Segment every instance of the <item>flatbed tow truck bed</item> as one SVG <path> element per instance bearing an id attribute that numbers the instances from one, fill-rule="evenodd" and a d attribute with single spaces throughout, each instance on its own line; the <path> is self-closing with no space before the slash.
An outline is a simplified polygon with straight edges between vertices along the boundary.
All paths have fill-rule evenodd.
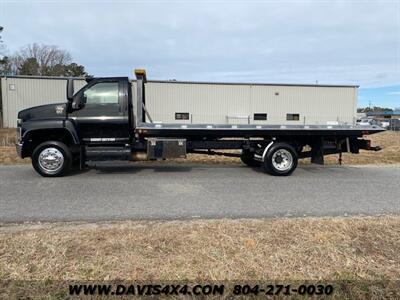
<path id="1" fill-rule="evenodd" d="M 193 137 L 204 138 L 209 137 L 214 138 L 237 137 L 259 137 L 288 136 L 334 136 L 359 137 L 384 131 L 386 130 L 377 126 L 332 125 L 237 125 L 215 124 L 187 124 L 165 123 L 142 123 L 136 128 L 135 132 L 144 137 Z"/>

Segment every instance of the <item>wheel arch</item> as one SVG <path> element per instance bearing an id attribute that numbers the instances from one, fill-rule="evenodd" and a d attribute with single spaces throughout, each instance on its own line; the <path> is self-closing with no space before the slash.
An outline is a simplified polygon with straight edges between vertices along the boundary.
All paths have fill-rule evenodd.
<path id="1" fill-rule="evenodd" d="M 79 145 L 80 144 L 78 136 L 73 125 L 67 126 L 67 124 L 55 124 L 53 121 L 52 124 L 48 124 L 48 126 L 42 123 L 39 129 L 35 126 L 25 128 L 26 130 L 22 137 L 23 144 L 22 153 L 22 157 L 31 157 L 32 154 L 35 147 L 44 142 L 50 140 L 63 142 L 65 144 L 70 147 Z"/>
<path id="2" fill-rule="evenodd" d="M 304 146 L 305 145 L 307 144 L 307 140 L 300 137 L 275 137 L 267 139 L 266 140 L 262 154 L 262 160 L 263 162 L 268 151 L 273 145 L 278 144 L 286 144 L 294 148 L 297 154 L 301 153 Z"/>

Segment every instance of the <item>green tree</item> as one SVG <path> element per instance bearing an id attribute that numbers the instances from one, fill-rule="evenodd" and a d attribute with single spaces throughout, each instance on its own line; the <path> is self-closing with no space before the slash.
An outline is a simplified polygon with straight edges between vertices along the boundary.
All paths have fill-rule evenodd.
<path id="1" fill-rule="evenodd" d="M 90 76 L 85 70 L 83 65 L 79 65 L 75 63 L 72 63 L 66 66 L 66 76 L 77 77 L 81 76 L 90 77 Z"/>
<path id="2" fill-rule="evenodd" d="M 6 54 L 4 54 L 5 50 L 5 46 L 4 43 L 2 39 L 2 36 L 0 35 L 0 54 L 2 56 Z M 1 34 L 4 29 L 1 25 L 0 28 L 0 33 Z"/>
<path id="3" fill-rule="evenodd" d="M 6 75 L 10 73 L 11 73 L 11 64 L 10 60 L 6 55 L 6 48 L 2 39 L 2 36 L 0 35 L 0 75 Z M 1 25 L 0 28 L 0 33 L 4 30 L 4 29 Z"/>
<path id="4" fill-rule="evenodd" d="M 44 69 L 43 75 L 50 76 L 57 76 L 78 77 L 87 77 L 89 76 L 82 65 L 79 65 L 75 63 L 71 63 L 69 64 L 64 65 L 62 64 L 58 64 L 52 67 L 50 67 L 45 70 Z"/>
<path id="5" fill-rule="evenodd" d="M 373 106 L 375 107 L 370 108 L 372 107 L 358 108 L 357 111 L 359 113 L 376 112 L 391 112 L 394 110 L 390 108 L 381 107 Z"/>
<path id="6" fill-rule="evenodd" d="M 2 56 L 4 57 L 0 58 L 0 75 L 7 75 L 12 73 L 11 67 L 11 63 L 8 57 L 6 56 Z"/>
<path id="7" fill-rule="evenodd" d="M 23 47 L 12 56 L 11 63 L 12 72 L 17 75 L 30 75 L 53 76 L 73 76 L 80 77 L 89 76 L 82 65 L 79 65 L 73 62 L 70 53 L 67 51 L 55 46 L 39 44 L 34 43 Z"/>
<path id="8" fill-rule="evenodd" d="M 18 73 L 22 75 L 40 75 L 39 73 L 39 69 L 40 67 L 38 62 L 36 58 L 31 57 L 23 61 L 22 63 L 18 68 Z"/>

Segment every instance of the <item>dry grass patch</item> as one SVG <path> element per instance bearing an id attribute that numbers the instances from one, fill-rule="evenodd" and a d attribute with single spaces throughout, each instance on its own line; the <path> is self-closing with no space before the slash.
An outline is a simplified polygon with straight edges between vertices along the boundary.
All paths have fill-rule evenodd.
<path id="1" fill-rule="evenodd" d="M 400 216 L 383 216 L 379 217 L 265 219 L 172 221 L 131 221 L 114 223 L 25 225 L 0 227 L 0 282 L 7 280 L 34 280 L 45 283 L 61 280 L 127 280 L 131 282 L 138 280 L 155 282 L 176 280 L 215 281 L 237 280 L 241 282 L 271 280 L 286 282 L 313 280 L 336 283 L 340 280 L 350 280 L 356 283 L 349 290 L 339 292 L 338 297 L 373 294 L 389 297 L 399 292 L 391 284 L 400 278 Z M 6 293 L 11 293 L 16 288 L 7 286 Z M 384 283 L 373 285 L 377 279 Z"/>
<path id="2" fill-rule="evenodd" d="M 42 280 L 46 279 L 103 280 L 119 278 L 134 280 L 138 279 L 177 280 L 183 279 L 232 280 L 289 279 L 400 279 L 400 217 L 387 216 L 381 217 L 325 218 L 246 220 L 211 220 L 158 222 L 154 221 L 89 224 L 68 224 L 4 227 L 0 228 L 0 279 L 29 280 Z"/>
<path id="3" fill-rule="evenodd" d="M 0 147 L 0 164 L 7 165 L 22 164 L 26 164 L 31 163 L 31 160 L 29 159 L 22 159 L 18 157 L 16 152 L 15 147 Z"/>
<path id="4" fill-rule="evenodd" d="M 353 154 L 343 153 L 343 164 L 348 165 L 380 164 L 395 164 L 400 163 L 400 132 L 388 131 L 387 131 L 365 137 L 371 140 L 372 145 L 378 145 L 382 147 L 382 150 L 377 152 L 361 150 L 359 154 Z M 331 155 L 326 157 L 326 164 L 338 164 L 338 155 Z"/>
<path id="5" fill-rule="evenodd" d="M 16 142 L 16 129 L 14 128 L 0 128 L 0 147 L 3 147 L 14 146 Z"/>
<path id="6" fill-rule="evenodd" d="M 16 129 L 0 128 L 0 164 L 10 165 L 11 164 L 23 164 L 30 163 L 30 159 L 20 159 L 17 155 L 15 148 L 16 138 Z"/>

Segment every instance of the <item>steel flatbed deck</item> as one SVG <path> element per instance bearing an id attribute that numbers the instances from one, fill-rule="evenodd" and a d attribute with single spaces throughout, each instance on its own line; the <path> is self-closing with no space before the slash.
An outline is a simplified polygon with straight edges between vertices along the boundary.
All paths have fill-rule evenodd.
<path id="1" fill-rule="evenodd" d="M 205 138 L 209 137 L 213 138 L 236 137 L 261 137 L 284 136 L 346 136 L 359 137 L 384 131 L 386 130 L 377 126 L 332 125 L 255 125 L 239 124 L 235 125 L 219 124 L 188 124 L 166 123 L 141 123 L 134 131 L 143 137 L 192 137 L 197 136 L 200 138 Z"/>

